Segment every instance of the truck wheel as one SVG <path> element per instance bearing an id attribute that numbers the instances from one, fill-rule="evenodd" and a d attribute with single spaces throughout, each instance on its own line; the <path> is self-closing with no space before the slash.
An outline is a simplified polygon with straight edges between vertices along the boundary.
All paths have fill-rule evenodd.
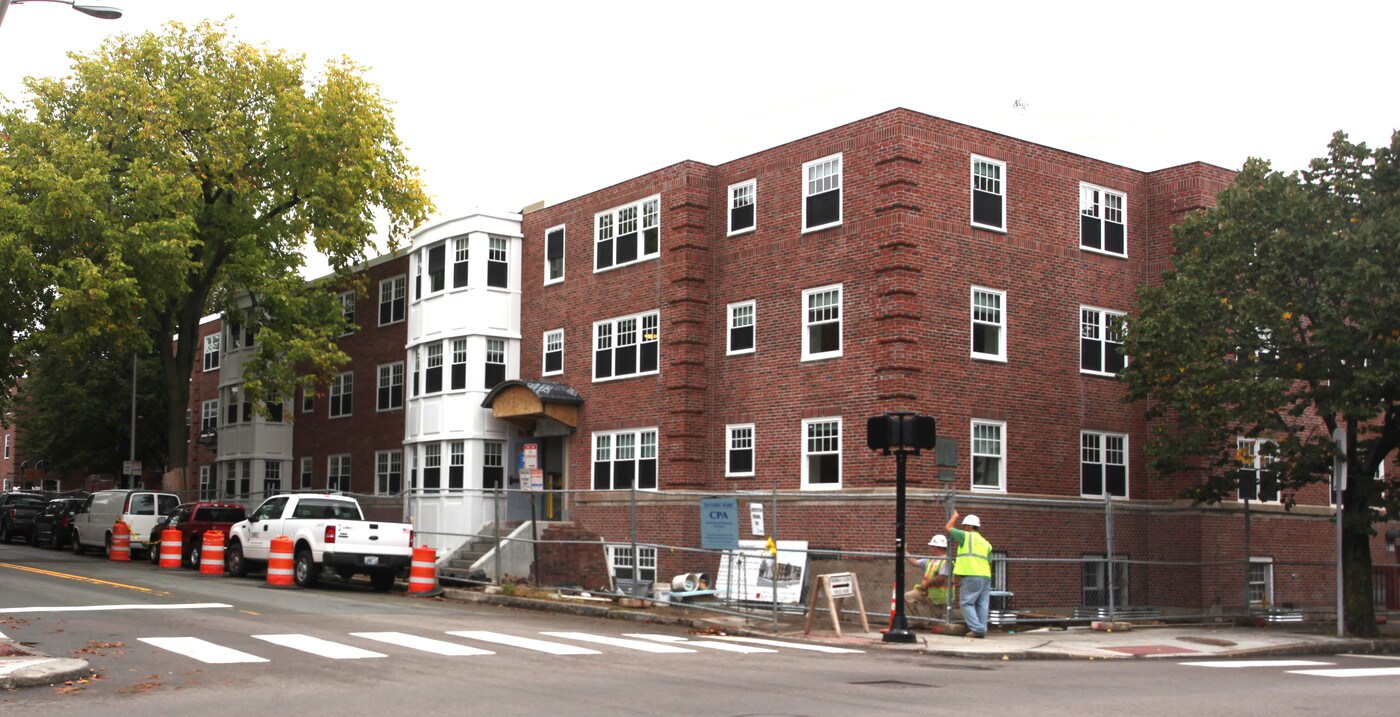
<path id="1" fill-rule="evenodd" d="M 154 565 L 159 565 L 160 544 L 156 543 L 147 551 L 150 562 Z"/>
<path id="2" fill-rule="evenodd" d="M 8 544 L 11 539 L 11 529 L 7 523 L 2 527 L 0 527 L 0 544 Z"/>
<path id="3" fill-rule="evenodd" d="M 246 575 L 248 571 L 248 564 L 244 557 L 240 541 L 234 540 L 229 546 L 226 552 L 225 560 L 227 573 L 231 576 L 236 577 L 242 577 Z"/>
<path id="4" fill-rule="evenodd" d="M 303 588 L 313 587 L 318 582 L 319 574 L 319 567 L 314 561 L 313 556 L 310 550 L 303 549 L 297 552 L 294 559 L 294 580 L 296 585 Z"/>
<path id="5" fill-rule="evenodd" d="M 395 580 L 395 576 L 393 572 L 387 571 L 378 571 L 370 574 L 372 589 L 377 592 L 387 592 L 394 586 Z"/>
<path id="6" fill-rule="evenodd" d="M 199 570 L 201 555 L 201 544 L 197 542 L 191 546 L 185 559 L 186 566 Z"/>
<path id="7" fill-rule="evenodd" d="M 84 552 L 84 546 L 82 545 L 78 531 L 75 528 L 70 535 L 70 546 L 71 552 L 75 555 L 82 555 Z"/>

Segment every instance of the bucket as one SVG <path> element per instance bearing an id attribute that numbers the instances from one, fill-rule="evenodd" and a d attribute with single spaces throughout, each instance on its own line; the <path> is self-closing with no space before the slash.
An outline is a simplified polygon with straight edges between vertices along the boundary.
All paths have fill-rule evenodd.
<path id="1" fill-rule="evenodd" d="M 691 573 L 676 575 L 671 582 L 671 587 L 673 592 L 690 592 L 698 589 L 699 575 Z"/>

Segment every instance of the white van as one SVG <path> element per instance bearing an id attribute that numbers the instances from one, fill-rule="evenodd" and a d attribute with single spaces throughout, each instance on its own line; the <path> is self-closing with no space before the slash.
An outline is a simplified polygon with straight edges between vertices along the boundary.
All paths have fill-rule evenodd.
<path id="1" fill-rule="evenodd" d="M 88 547 L 100 547 L 106 555 L 110 555 L 112 531 L 118 519 L 127 524 L 131 532 L 130 544 L 133 559 L 137 558 L 144 549 L 148 533 L 154 526 L 158 517 L 174 510 L 182 502 L 177 494 L 145 490 L 113 489 L 100 491 L 91 495 L 74 515 L 70 543 L 74 554 L 82 554 Z"/>

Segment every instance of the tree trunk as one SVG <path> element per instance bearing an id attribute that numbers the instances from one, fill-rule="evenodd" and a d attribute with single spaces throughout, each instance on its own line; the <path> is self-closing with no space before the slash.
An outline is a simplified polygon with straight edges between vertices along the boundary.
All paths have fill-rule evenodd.
<path id="1" fill-rule="evenodd" d="M 1350 476 L 1347 489 L 1343 493 L 1344 508 L 1342 541 L 1344 628 L 1346 634 L 1359 637 L 1375 637 L 1379 633 L 1375 616 L 1370 538 L 1371 511 L 1360 481 L 1361 465 L 1352 457 L 1348 469 Z"/>

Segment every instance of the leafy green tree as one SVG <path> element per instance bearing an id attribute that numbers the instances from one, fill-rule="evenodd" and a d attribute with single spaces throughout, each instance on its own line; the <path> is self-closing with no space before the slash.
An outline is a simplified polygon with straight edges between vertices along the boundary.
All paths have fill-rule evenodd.
<path id="1" fill-rule="evenodd" d="M 348 58 L 329 63 L 315 78 L 307 75 L 304 58 L 238 43 L 216 22 L 190 27 L 173 22 L 160 33 L 116 37 L 90 55 L 73 54 L 72 75 L 61 79 L 27 79 L 28 107 L 6 107 L 0 117 L 0 259 L 0 272 L 23 271 L 28 280 L 0 301 L 35 310 L 4 316 L 0 358 L 6 357 L 7 343 L 31 341 L 43 350 L 73 353 L 98 344 L 114 358 L 137 353 L 158 358 L 166 393 L 165 452 L 173 488 L 182 488 L 187 445 L 184 415 L 201 316 L 238 307 L 239 297 L 251 297 L 256 308 L 243 320 L 258 329 L 259 351 L 246 370 L 253 398 L 290 395 L 297 386 L 313 386 L 346 358 L 335 346 L 345 327 L 334 293 L 302 282 L 303 251 L 315 247 L 342 277 L 368 254 L 380 219 L 392 249 L 432 208 L 396 134 L 387 103 Z M 23 366 L 12 360 L 5 366 L 7 378 Z M 62 336 L 44 327 L 65 326 Z"/>
<path id="2" fill-rule="evenodd" d="M 1307 171 L 1283 175 L 1266 162 L 1250 159 L 1213 208 L 1189 216 L 1176 227 L 1173 266 L 1158 283 L 1139 290 L 1139 313 L 1130 320 L 1124 351 L 1134 359 L 1122 375 L 1129 385 L 1129 399 L 1149 401 L 1149 416 L 1158 418 L 1147 450 L 1153 469 L 1164 475 L 1208 475 L 1187 492 L 1199 502 L 1233 499 L 1242 475 L 1237 437 L 1264 439 L 1268 473 L 1275 477 L 1290 509 L 1298 490 L 1309 484 L 1330 482 L 1335 428 L 1344 429 L 1349 480 L 1343 496 L 1343 573 L 1347 632 L 1357 635 L 1375 635 L 1369 539 L 1377 524 L 1400 510 L 1400 482 L 1394 474 L 1376 481 L 1378 466 L 1400 446 L 1400 132 L 1386 146 L 1371 150 L 1339 133 L 1333 136 L 1328 156 L 1314 160 Z"/>

